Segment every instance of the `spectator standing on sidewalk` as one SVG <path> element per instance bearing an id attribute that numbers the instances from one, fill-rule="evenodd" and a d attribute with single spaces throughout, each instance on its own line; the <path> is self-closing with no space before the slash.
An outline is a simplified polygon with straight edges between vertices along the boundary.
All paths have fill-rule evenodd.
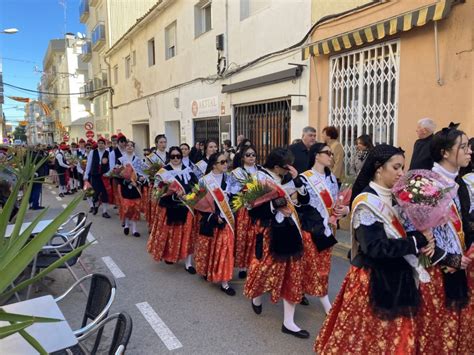
<path id="1" fill-rule="evenodd" d="M 323 141 L 329 146 L 333 154 L 333 164 L 331 168 L 332 173 L 336 176 L 339 184 L 340 184 L 344 177 L 344 150 L 342 144 L 338 141 L 339 133 L 336 127 L 332 126 L 328 126 L 323 129 L 322 134 Z"/>
<path id="2" fill-rule="evenodd" d="M 426 169 L 431 170 L 434 164 L 433 158 L 431 157 L 430 148 L 431 143 L 434 133 L 436 129 L 436 123 L 430 118 L 423 118 L 418 121 L 416 131 L 418 138 L 415 142 L 413 150 L 413 153 L 409 169 Z"/>
<path id="3" fill-rule="evenodd" d="M 42 185 L 46 176 L 49 174 L 47 162 L 44 162 L 38 169 L 35 174 L 35 178 L 38 182 L 33 183 L 32 189 L 29 200 L 30 205 L 30 209 L 37 210 L 44 209 L 44 206 L 41 206 L 40 201 L 42 193 Z M 33 160 L 34 164 L 38 164 L 41 160 L 45 158 L 45 153 L 38 147 L 33 153 Z"/>
<path id="4" fill-rule="evenodd" d="M 303 128 L 301 142 L 290 145 L 289 149 L 293 154 L 295 158 L 293 166 L 295 167 L 298 173 L 302 173 L 308 169 L 309 159 L 309 150 L 312 145 L 316 143 L 316 129 L 310 126 L 306 126 L 308 127 Z"/>

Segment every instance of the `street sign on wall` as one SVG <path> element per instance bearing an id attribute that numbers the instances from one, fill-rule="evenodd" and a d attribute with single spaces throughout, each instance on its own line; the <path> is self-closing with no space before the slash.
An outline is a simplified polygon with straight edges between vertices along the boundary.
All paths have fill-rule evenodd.
<path id="1" fill-rule="evenodd" d="M 94 126 L 92 122 L 86 122 L 84 126 L 84 127 L 86 131 L 90 131 L 93 130 Z"/>
<path id="2" fill-rule="evenodd" d="M 89 129 L 86 133 L 86 137 L 89 139 L 95 138 L 94 137 L 94 132 L 90 130 Z"/>

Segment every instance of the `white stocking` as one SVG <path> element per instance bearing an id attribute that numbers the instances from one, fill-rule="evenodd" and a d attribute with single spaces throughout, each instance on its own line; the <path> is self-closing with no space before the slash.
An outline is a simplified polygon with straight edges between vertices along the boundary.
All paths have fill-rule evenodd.
<path id="1" fill-rule="evenodd" d="M 252 301 L 253 305 L 257 306 L 261 306 L 262 304 L 262 296 L 258 296 L 252 299 Z"/>
<path id="2" fill-rule="evenodd" d="M 132 233 L 133 234 L 137 232 L 136 226 L 136 222 L 134 221 L 129 222 L 131 223 Z"/>
<path id="3" fill-rule="evenodd" d="M 93 199 L 91 197 L 87 197 L 87 201 L 89 205 L 89 207 L 92 207 L 90 208 L 94 207 Z"/>
<path id="4" fill-rule="evenodd" d="M 224 289 L 228 289 L 230 287 L 227 281 L 223 281 L 222 283 L 221 281 L 221 285 Z"/>
<path id="5" fill-rule="evenodd" d="M 106 203 L 102 203 L 102 213 L 106 213 L 107 211 L 108 204 Z"/>
<path id="6" fill-rule="evenodd" d="M 129 221 L 126 217 L 124 223 L 124 228 L 129 228 L 129 222 L 128 224 Z"/>
<path id="7" fill-rule="evenodd" d="M 284 299 L 283 298 L 284 314 L 284 319 L 283 323 L 286 328 L 292 331 L 297 332 L 301 330 L 294 322 L 294 316 L 296 307 L 296 303 L 291 303 Z"/>
<path id="8" fill-rule="evenodd" d="M 187 269 L 192 266 L 192 254 L 190 254 L 186 257 L 185 261 L 185 265 L 186 269 Z"/>
<path id="9" fill-rule="evenodd" d="M 329 300 L 328 295 L 324 295 L 326 296 L 319 297 L 319 299 L 324 308 L 326 314 L 329 314 L 329 312 L 331 308 L 331 304 Z"/>

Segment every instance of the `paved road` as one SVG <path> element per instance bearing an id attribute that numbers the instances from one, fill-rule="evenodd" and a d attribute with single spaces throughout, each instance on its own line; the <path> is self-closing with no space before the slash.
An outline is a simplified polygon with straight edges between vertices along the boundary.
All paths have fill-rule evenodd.
<path id="1" fill-rule="evenodd" d="M 311 306 L 297 306 L 296 323 L 311 332 L 311 339 L 303 340 L 281 333 L 283 303 L 271 304 L 267 297 L 264 302 L 262 315 L 258 316 L 253 313 L 249 300 L 242 295 L 243 282 L 238 280 L 230 283 L 237 289 L 237 296 L 231 298 L 220 291 L 218 286 L 207 283 L 198 276 L 185 273 L 183 264 L 169 265 L 154 262 L 146 250 L 147 233 L 145 223 L 141 222 L 138 228 L 143 237 L 137 238 L 124 236 L 116 210 L 112 210 L 112 218 L 107 220 L 98 215 L 88 217 L 93 222 L 91 233 L 98 242 L 87 249 L 82 257 L 89 271 L 113 275 L 103 258 L 116 264 L 118 269 L 114 271 L 123 274 L 116 280 L 118 289 L 112 312 L 126 311 L 133 317 L 133 332 L 127 354 L 158 354 L 165 353 L 174 348 L 173 352 L 181 354 L 222 354 L 226 353 L 247 354 L 295 354 L 310 353 L 318 330 L 324 319 L 323 308 L 315 298 L 310 297 Z M 74 325 L 79 326 L 86 297 L 78 290 L 62 304 L 67 318 Z M 348 263 L 341 252 L 333 260 L 330 282 L 330 300 L 334 299 L 348 267 Z M 56 270 L 51 275 L 56 281 L 42 286 L 36 296 L 46 292 L 60 295 L 73 281 L 67 270 Z M 54 187 L 44 187 L 43 204 L 50 207 L 48 216 L 54 217 L 73 197 L 67 196 L 59 201 Z M 87 205 L 84 201 L 78 209 L 88 211 Z M 86 273 L 76 266 L 77 273 L 81 276 Z M 149 318 L 153 326 L 146 320 L 144 314 Z M 111 336 L 106 333 L 105 341 Z"/>

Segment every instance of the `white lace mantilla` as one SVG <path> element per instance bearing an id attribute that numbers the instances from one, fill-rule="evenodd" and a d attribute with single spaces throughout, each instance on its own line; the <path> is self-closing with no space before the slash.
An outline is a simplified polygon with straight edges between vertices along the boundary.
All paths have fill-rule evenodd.
<path id="1" fill-rule="evenodd" d="M 329 224 L 329 217 L 326 212 L 326 208 L 323 204 L 320 197 L 318 197 L 316 193 L 312 188 L 310 184 L 306 179 L 302 179 L 304 183 L 306 190 L 310 194 L 310 199 L 309 204 L 318 211 L 318 213 L 323 217 L 323 222 L 325 229 L 324 235 L 329 236 L 332 234 L 332 230 Z M 319 175 L 324 181 L 326 186 L 329 191 L 334 202 L 336 202 L 337 197 L 339 189 L 338 186 L 337 181 L 334 175 L 327 176 L 323 176 Z"/>

